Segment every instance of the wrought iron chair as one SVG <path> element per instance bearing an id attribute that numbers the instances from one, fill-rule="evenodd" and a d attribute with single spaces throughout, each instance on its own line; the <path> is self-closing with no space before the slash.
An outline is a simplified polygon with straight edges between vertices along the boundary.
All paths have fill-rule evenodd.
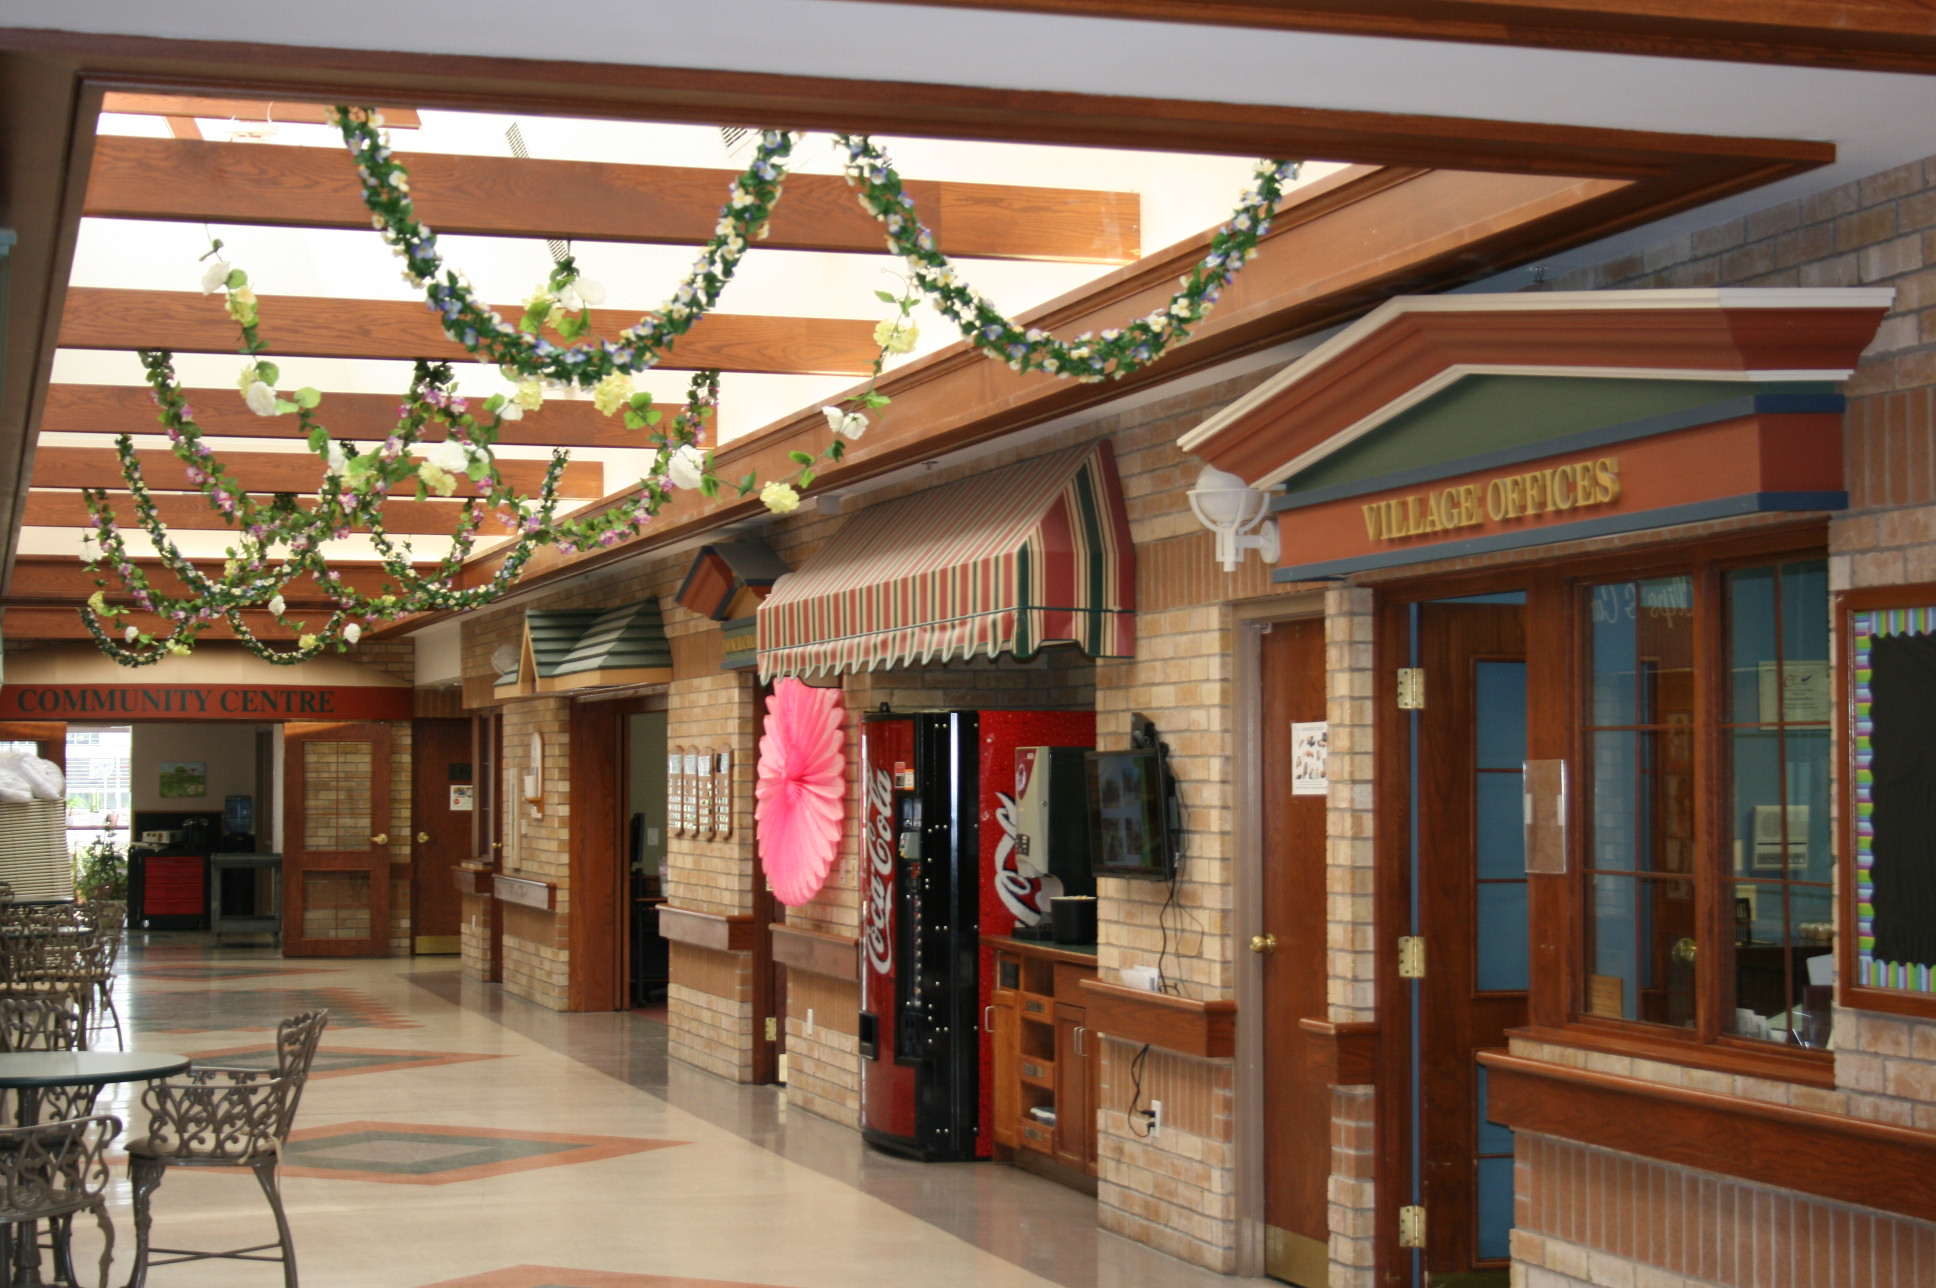
<path id="1" fill-rule="evenodd" d="M 121 1130 L 120 1120 L 108 1114 L 20 1127 L 0 1128 L 0 1263 L 10 1270 L 20 1261 L 38 1259 L 38 1247 L 21 1241 L 32 1238 L 32 1222 L 47 1220 L 55 1229 L 56 1268 L 63 1283 L 79 1284 L 71 1257 L 71 1222 L 75 1213 L 92 1211 L 103 1234 L 104 1246 L 100 1263 L 102 1288 L 106 1288 L 114 1244 L 114 1230 L 106 1210 L 105 1189 L 110 1176 L 106 1158 L 107 1146 Z"/>
<path id="2" fill-rule="evenodd" d="M 128 1288 L 143 1288 L 149 1266 L 213 1259 L 281 1262 L 286 1288 L 298 1288 L 297 1270 L 291 1234 L 281 1200 L 277 1175 L 282 1153 L 329 1012 L 324 1009 L 283 1020 L 277 1035 L 278 1063 L 274 1070 L 195 1068 L 182 1078 L 151 1083 L 142 1100 L 150 1115 L 149 1135 L 127 1143 L 135 1225 L 135 1250 Z M 273 1212 L 278 1234 L 276 1242 L 221 1252 L 150 1248 L 151 1200 L 167 1168 L 174 1166 L 248 1167 L 254 1172 Z"/>
<path id="3" fill-rule="evenodd" d="M 0 997 L 0 1051 L 10 1052 L 78 1050 L 83 1037 L 81 1014 L 59 997 Z M 0 1092 L 0 1106 L 4 1106 L 5 1121 L 20 1122 L 19 1106 L 11 1097 L 31 1093 L 36 1099 L 32 1118 L 44 1121 L 78 1119 L 92 1114 L 100 1089 L 95 1085 L 42 1088 L 32 1092 Z"/>
<path id="4" fill-rule="evenodd" d="M 83 1018 L 77 1049 L 84 1049 L 96 992 L 94 979 L 101 956 L 102 933 L 86 923 L 67 904 L 50 907 L 10 908 L 0 918 L 0 998 L 44 999 L 68 1005 Z"/>
<path id="5" fill-rule="evenodd" d="M 119 956 L 124 937 L 127 906 L 125 902 L 109 900 L 91 900 L 77 907 L 76 914 L 82 925 L 92 932 L 77 949 L 78 967 L 91 986 L 90 1033 L 104 1032 L 111 1020 L 118 1048 L 125 1045 L 121 1022 L 113 994 Z"/>

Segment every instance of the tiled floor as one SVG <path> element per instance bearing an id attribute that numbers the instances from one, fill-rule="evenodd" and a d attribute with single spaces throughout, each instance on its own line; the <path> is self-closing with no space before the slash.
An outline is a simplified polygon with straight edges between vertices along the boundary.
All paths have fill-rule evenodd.
<path id="1" fill-rule="evenodd" d="M 326 968 L 245 947 L 206 950 L 189 936 L 132 946 L 120 1001 L 136 1047 L 237 1065 L 266 1064 L 264 1033 L 279 1017 L 319 1004 L 333 1010 L 290 1147 L 284 1182 L 305 1288 L 830 1288 L 909 1281 L 926 1288 L 1194 1288 L 1232 1284 L 1095 1229 L 1094 1200 L 1011 1168 L 985 1164 L 919 1165 L 867 1150 L 853 1132 L 787 1108 L 776 1088 L 741 1088 L 666 1060 L 664 1025 L 636 1013 L 562 1017 L 459 978 L 449 958 L 330 962 Z M 247 1173 L 176 1169 L 155 1199 L 155 1240 L 170 1247 L 236 1247 L 273 1237 L 268 1211 Z M 153 1269 L 150 1288 L 269 1288 L 282 1282 L 276 1266 L 215 1262 Z M 113 1214 L 124 1256 L 113 1281 L 123 1282 L 131 1230 L 126 1179 L 116 1178 Z M 101 1110 L 130 1117 L 129 1088 L 103 1099 Z M 95 1255 L 91 1230 L 78 1230 L 84 1256 Z"/>

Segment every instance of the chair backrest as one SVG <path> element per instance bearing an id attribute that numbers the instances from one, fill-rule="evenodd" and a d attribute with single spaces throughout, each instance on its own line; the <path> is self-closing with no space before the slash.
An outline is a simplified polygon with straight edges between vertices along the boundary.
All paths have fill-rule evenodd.
<path id="1" fill-rule="evenodd" d="M 275 1070 L 224 1069 L 217 1067 L 191 1069 L 184 1079 L 151 1083 L 142 1098 L 149 1113 L 149 1143 L 156 1153 L 182 1161 L 241 1164 L 279 1147 L 287 1139 L 328 1014 L 325 1009 L 292 1016 L 279 1026 L 277 1041 L 278 1064 Z"/>
<path id="2" fill-rule="evenodd" d="M 328 1022 L 329 1012 L 324 1008 L 290 1017 L 280 1023 L 277 1036 L 278 1076 L 292 1083 L 286 1111 L 288 1119 L 293 1120 L 322 1034 Z M 286 1137 L 288 1128 L 286 1124 L 281 1134 Z"/>
<path id="3" fill-rule="evenodd" d="M 79 1049 L 82 1017 L 78 1011 L 58 997 L 0 997 L 0 1052 L 66 1051 Z"/>
<path id="4" fill-rule="evenodd" d="M 98 1204 L 109 1179 L 107 1148 L 120 1131 L 121 1121 L 110 1114 L 51 1122 L 29 1127 L 0 1128 L 0 1224 L 44 1218 L 71 1213 Z"/>

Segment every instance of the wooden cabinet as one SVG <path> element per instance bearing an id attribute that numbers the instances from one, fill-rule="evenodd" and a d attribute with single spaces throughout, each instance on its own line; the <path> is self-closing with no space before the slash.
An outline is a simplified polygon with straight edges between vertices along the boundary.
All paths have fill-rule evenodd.
<path id="1" fill-rule="evenodd" d="M 992 1043 L 992 1092 L 993 1132 L 999 1155 L 1021 1163 L 1052 1163 L 1051 1175 L 1094 1177 L 1096 1169 L 1096 1115 L 1099 1104 L 1100 1039 L 1086 1024 L 1081 981 L 1096 978 L 1093 951 L 991 936 L 985 941 L 994 947 L 995 976 L 988 1019 Z"/>

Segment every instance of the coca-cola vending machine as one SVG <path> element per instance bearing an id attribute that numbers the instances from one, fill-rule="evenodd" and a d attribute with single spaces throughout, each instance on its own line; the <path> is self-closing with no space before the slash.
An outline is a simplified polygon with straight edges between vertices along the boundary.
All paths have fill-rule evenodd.
<path id="1" fill-rule="evenodd" d="M 860 1033 L 862 1135 L 880 1147 L 927 1161 L 957 1161 L 986 1156 L 991 1150 L 991 1048 L 980 1021 L 992 987 L 991 952 L 980 945 L 980 934 L 1004 935 L 1046 916 L 1043 856 L 1017 844 L 1017 748 L 1094 747 L 1093 712 L 948 711 L 868 715 L 862 722 L 863 838 L 861 1006 Z"/>

